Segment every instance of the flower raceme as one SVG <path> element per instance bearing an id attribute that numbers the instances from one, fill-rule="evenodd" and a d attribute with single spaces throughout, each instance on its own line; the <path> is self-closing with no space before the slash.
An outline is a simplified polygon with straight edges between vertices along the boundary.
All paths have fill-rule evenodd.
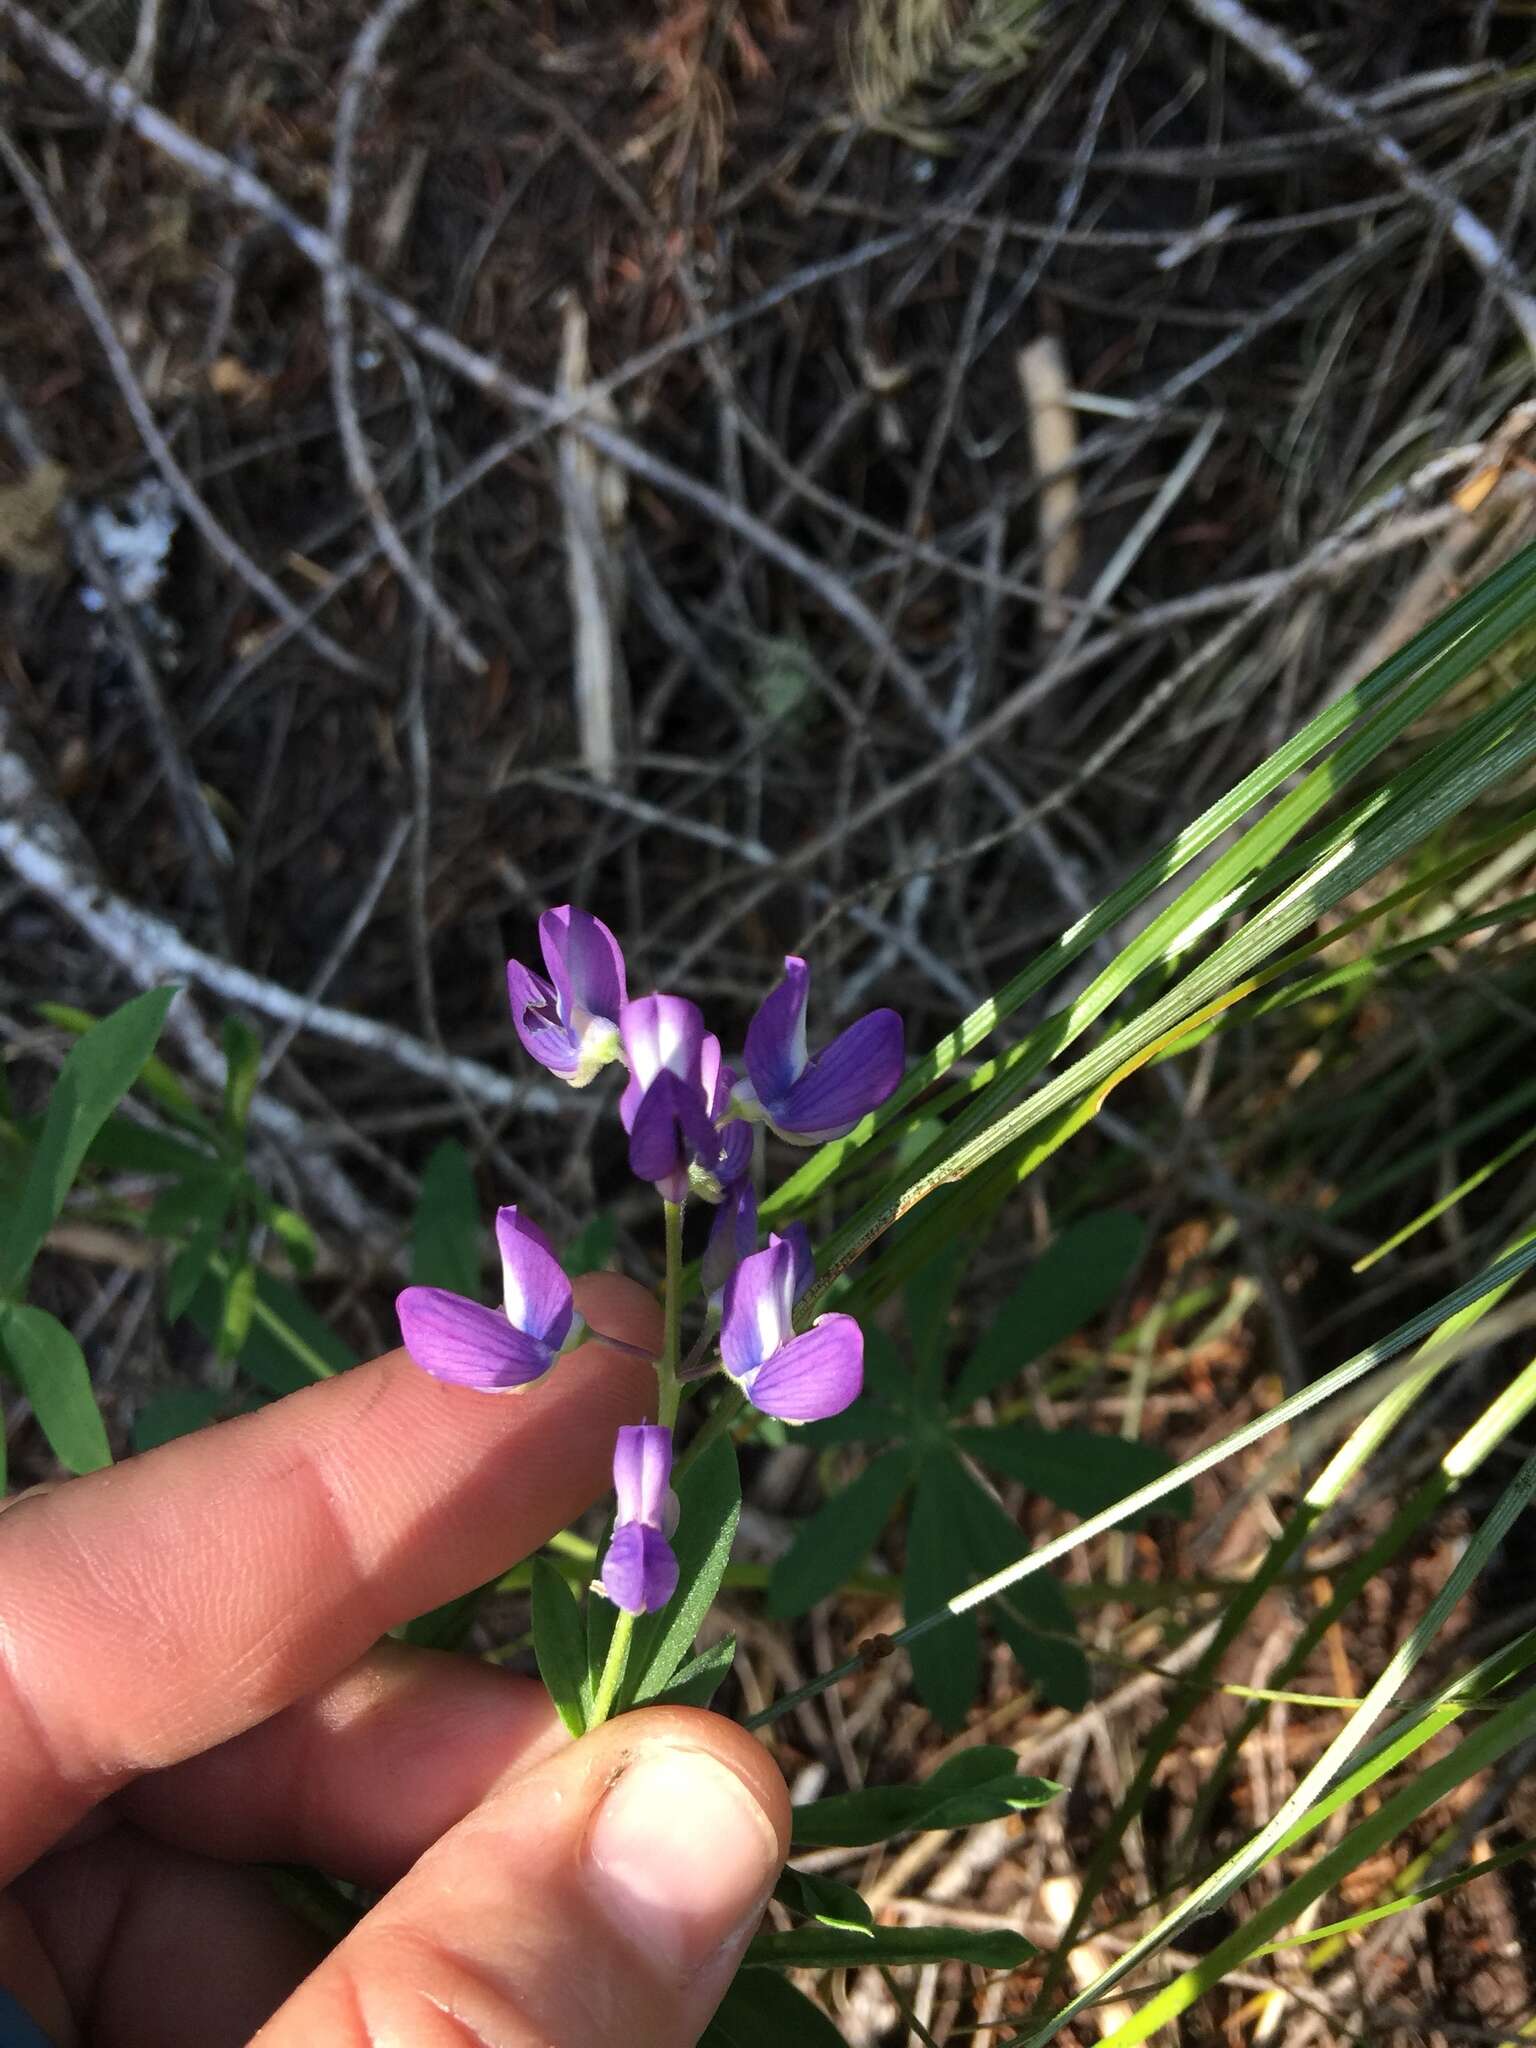
<path id="1" fill-rule="evenodd" d="M 599 1583 L 600 1590 L 623 1611 L 632 1614 L 656 1612 L 668 1603 L 676 1589 L 680 1569 L 668 1539 L 676 1523 L 677 1501 L 669 1489 L 673 1450 L 671 1430 L 658 1425 L 622 1426 L 618 1432 L 613 1468 L 616 1503 L 615 1525 Z"/>
<path id="2" fill-rule="evenodd" d="M 717 1206 L 700 1270 L 710 1330 L 719 1317 L 720 1363 L 759 1411 L 793 1424 L 823 1419 L 845 1409 L 861 1392 L 863 1337 L 854 1318 L 831 1312 L 797 1334 L 793 1313 L 815 1278 L 807 1227 L 797 1222 L 758 1251 L 758 1191 L 752 1180 L 754 1122 L 801 1146 L 841 1137 L 893 1093 L 903 1070 L 902 1026 L 888 1008 L 862 1016 L 813 1057 L 806 1044 L 809 968 L 799 956 L 786 957 L 784 977 L 761 1004 L 746 1033 L 744 1079 L 733 1071 L 695 1003 L 664 992 L 628 999 L 625 957 L 603 921 L 571 904 L 545 911 L 537 928 L 546 975 L 509 960 L 507 972 L 514 1026 L 529 1056 L 572 1087 L 584 1087 L 611 1061 L 628 1070 L 618 1106 L 634 1174 L 654 1185 L 669 1207 L 669 1268 L 680 1243 L 682 1205 L 693 1195 Z M 408 1286 L 396 1302 L 404 1341 L 415 1363 L 440 1380 L 495 1393 L 538 1381 L 586 1333 L 569 1282 L 545 1236 L 513 1206 L 495 1218 L 504 1281 L 501 1309 L 432 1286 Z M 678 1565 L 670 1544 L 677 1504 L 671 1492 L 672 1430 L 658 1423 L 620 1429 L 614 1456 L 616 1523 L 596 1589 L 629 1616 L 658 1612 L 677 1591 Z M 667 1350 L 655 1363 L 662 1414 L 670 1424 L 680 1398 L 678 1302 L 669 1303 Z"/>
<path id="3" fill-rule="evenodd" d="M 487 1391 L 514 1390 L 544 1376 L 561 1353 L 581 1341 L 586 1326 L 574 1308 L 572 1287 L 544 1234 L 513 1205 L 499 1209 L 495 1228 L 503 1274 L 503 1309 L 497 1310 L 440 1288 L 412 1285 L 397 1296 L 397 1311 L 406 1348 L 419 1366 L 438 1379 Z"/>
<path id="4" fill-rule="evenodd" d="M 810 1281 L 803 1262 L 797 1276 L 797 1245 L 786 1237 L 771 1236 L 768 1248 L 742 1259 L 725 1284 L 720 1344 L 725 1370 L 760 1411 L 792 1424 L 816 1421 L 841 1412 L 859 1396 L 863 1376 L 863 1339 L 858 1322 L 850 1316 L 835 1312 L 819 1318 L 804 1333 L 794 1333 L 793 1314 L 796 1297 Z"/>
<path id="5" fill-rule="evenodd" d="M 875 1010 L 858 1019 L 812 1059 L 807 1052 L 806 1017 L 810 971 L 802 957 L 785 956 L 785 977 L 761 1004 L 748 1029 L 745 1050 L 748 1081 L 737 1085 L 733 1099 L 740 1115 L 765 1121 L 779 1136 L 794 1144 L 813 1145 L 843 1136 L 891 1095 L 901 1079 L 904 1062 L 903 1032 L 899 1016 L 890 1009 Z"/>

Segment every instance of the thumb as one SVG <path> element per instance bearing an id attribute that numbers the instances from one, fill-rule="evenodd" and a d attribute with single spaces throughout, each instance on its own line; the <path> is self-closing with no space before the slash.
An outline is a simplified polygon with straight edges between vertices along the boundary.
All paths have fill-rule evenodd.
<path id="1" fill-rule="evenodd" d="M 266 2025 L 251 2048 L 365 2048 L 386 2040 L 395 2048 L 596 2048 L 613 2041 L 634 2048 L 692 2048 L 725 1991 L 780 1870 L 789 1840 L 789 1801 L 780 1775 L 761 1747 L 733 1723 L 695 1709 L 659 1708 L 624 1715 L 503 1786 L 433 1846 Z"/>

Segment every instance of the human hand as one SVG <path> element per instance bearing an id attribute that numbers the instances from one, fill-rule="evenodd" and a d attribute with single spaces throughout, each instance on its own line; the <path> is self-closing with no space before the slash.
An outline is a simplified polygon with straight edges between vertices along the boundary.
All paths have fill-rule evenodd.
<path id="1" fill-rule="evenodd" d="M 704 2028 L 760 1915 L 788 1845 L 788 1796 L 769 1758 L 733 1723 L 690 1709 L 651 1709 L 623 1716 L 571 1745 L 540 1686 L 479 1662 L 379 1640 L 386 1630 L 469 1589 L 548 1538 L 606 1490 L 615 1429 L 644 1418 L 655 1387 L 649 1365 L 593 1340 L 524 1392 L 499 1398 L 433 1381 L 398 1351 L 251 1415 L 13 1504 L 0 1519 L 0 1888 L 0 1992 L 8 1991 L 58 2048 L 318 2047 L 487 2048 L 685 2048 Z M 306 1863 L 388 1894 L 333 1950 L 287 1910 L 253 1863 Z M 657 1305 L 628 1280 L 597 1274 L 577 1284 L 578 1305 L 593 1327 L 650 1352 L 660 1343 Z"/>

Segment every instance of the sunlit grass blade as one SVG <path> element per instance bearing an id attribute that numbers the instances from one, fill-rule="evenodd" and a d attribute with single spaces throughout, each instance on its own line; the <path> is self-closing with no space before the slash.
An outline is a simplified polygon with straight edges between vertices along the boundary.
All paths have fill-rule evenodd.
<path id="1" fill-rule="evenodd" d="M 944 1607 L 908 1623 L 889 1640 L 898 1646 L 945 1624 L 952 1616 L 972 1611 L 1025 1578 L 1052 1565 L 1086 1543 L 1116 1527 L 1263 1438 L 1323 1404 L 1400 1355 L 1457 1314 L 1536 1266 L 1536 1242 L 1528 1242 L 1316 1381 L 1141 1488 L 953 1598 Z M 863 1660 L 855 1655 L 751 1717 L 746 1725 L 752 1729 L 775 1720 L 863 1666 Z M 1441 1339 L 1448 1359 L 1466 1339 L 1459 1338 Z M 1428 1360 L 1408 1366 L 1407 1371 L 1421 1371 Z"/>
<path id="2" fill-rule="evenodd" d="M 823 1253 L 822 1287 L 897 1218 L 938 1187 L 960 1179 L 1039 1124 L 1111 1077 L 1127 1060 L 1239 985 L 1277 949 L 1312 924 L 1318 916 L 1399 858 L 1481 794 L 1536 756 L 1536 680 L 1463 725 L 1423 757 L 1401 786 L 1389 785 L 1372 800 L 1370 823 L 1332 847 L 1170 990 L 1104 1038 L 1096 1048 L 1014 1108 L 1019 1076 L 1005 1070 L 884 1198 L 865 1207 L 841 1229 Z"/>
<path id="3" fill-rule="evenodd" d="M 1368 713 L 1374 714 L 1354 737 L 1308 775 L 1214 863 L 1115 963 L 1109 981 L 1026 1041 L 1040 1057 L 1034 1070 L 1082 1029 L 1197 917 L 1210 916 L 1240 882 L 1261 871 L 1294 834 L 1434 703 L 1536 619 L 1536 548 L 1533 544 L 1467 594 L 1352 690 L 1344 693 L 1141 866 L 1122 886 L 971 1013 L 916 1063 L 889 1102 L 847 1137 L 819 1149 L 764 1205 L 764 1220 L 800 1212 L 813 1195 L 876 1138 L 888 1133 L 926 1090 L 1104 936 Z"/>
<path id="4" fill-rule="evenodd" d="M 1221 1906 L 1290 1840 L 1321 1823 L 1330 1789 L 1367 1741 L 1375 1727 L 1514 1521 L 1536 1495 L 1536 1458 L 1527 1459 L 1475 1533 L 1419 1621 L 1393 1653 L 1348 1721 L 1262 1829 L 1040 2028 L 1020 2037 L 1020 2048 L 1043 2048 L 1076 2013 L 1105 1994 L 1197 1920 Z M 1184 2007 L 1163 2005 L 1174 1987 L 1169 1987 L 1114 2036 L 1128 2048 Z M 1284 1920 L 1272 1921 L 1255 1934 L 1263 1913 L 1253 1917 L 1195 1973 L 1187 2004 L 1209 1980 L 1208 1967 L 1226 1948 L 1245 1955 L 1251 1938 L 1262 1939 Z M 1535 1691 L 1520 1702 L 1519 1732 L 1503 1744 L 1506 1748 L 1536 1722 Z M 1465 1749 L 1490 1743 L 1489 1727 L 1468 1738 Z M 1490 1728 L 1501 1728 L 1509 1721 L 1509 1710 L 1494 1717 Z M 1419 1791 L 1435 1773 L 1426 1770 L 1409 1792 Z M 1385 1772 L 1389 1749 L 1375 1760 Z M 1300 1884 L 1301 1888 L 1316 1877 L 1317 1865 Z M 1462 1768 L 1449 1782 L 1459 1782 L 1468 1772 Z M 1395 1825 L 1374 1846 L 1393 1838 Z M 1353 1868 L 1357 1855 L 1342 1866 Z"/>
<path id="5" fill-rule="evenodd" d="M 1536 1732 L 1536 1688 L 1532 1688 L 1470 1732 L 1450 1755 L 1426 1766 L 1276 1897 L 1258 1906 L 1234 1933 L 1140 2008 L 1127 2023 L 1106 2038 L 1102 2048 L 1132 2048 L 1169 2024 L 1230 1970 L 1241 1967 L 1267 1939 L 1398 1837 L 1424 1813 Z M 1046 2031 L 1020 2038 L 1017 2048 L 1034 2048 L 1052 2039 L 1067 2015 L 1064 2011 Z M 1101 1978 L 1091 1989 L 1096 1998 L 1106 1986 Z"/>
<path id="6" fill-rule="evenodd" d="M 1536 1836 L 1530 1836 L 1429 1884 L 1409 1889 L 1390 1900 L 1342 1919 L 1266 1942 L 1250 1952 L 1248 1960 L 1253 1961 L 1303 1945 L 1341 1939 L 1372 1924 L 1454 1893 L 1477 1879 L 1536 1856 Z"/>

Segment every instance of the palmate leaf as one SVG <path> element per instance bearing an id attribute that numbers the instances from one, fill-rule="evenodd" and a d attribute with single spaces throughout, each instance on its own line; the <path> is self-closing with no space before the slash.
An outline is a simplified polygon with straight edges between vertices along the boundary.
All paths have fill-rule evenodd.
<path id="1" fill-rule="evenodd" d="M 1085 1218 L 1066 1229 L 1035 1262 L 1005 1302 L 958 1377 L 951 1392 L 950 1405 L 959 1411 L 1018 1375 L 1024 1367 L 1060 1343 L 1109 1305 L 1141 1258 L 1146 1236 L 1140 1220 L 1124 1212 L 1106 1211 Z"/>
<path id="2" fill-rule="evenodd" d="M 909 1527 L 907 1561 L 903 1579 L 904 1603 L 908 1618 L 938 1610 L 980 1577 L 1015 1560 L 1024 1544 L 1022 1532 L 997 1502 L 979 1486 L 949 1451 L 936 1451 L 923 1462 Z M 1012 1589 L 1007 1601 L 994 1602 L 990 1617 L 1019 1663 L 1053 1703 L 1077 1708 L 1089 1695 L 1088 1663 L 1075 1644 L 1075 1619 L 1056 1580 L 1043 1576 Z M 980 1638 L 977 1617 L 967 1614 L 908 1645 L 919 1695 L 947 1730 L 962 1727 L 980 1679 Z"/>
<path id="3" fill-rule="evenodd" d="M 1268 1408 L 1153 1481 L 1064 1534 L 1022 1551 L 1007 1565 L 966 1587 L 962 1593 L 909 1620 L 892 1640 L 902 1647 L 963 1625 L 970 1616 L 1035 1575 L 1263 1439 L 1354 1388 L 1359 1401 L 1358 1383 L 1379 1372 L 1378 1395 L 1423 1365 L 1397 1363 L 1390 1374 L 1382 1371 L 1390 1362 L 1482 1298 L 1536 1267 L 1536 1245 L 1526 1243 L 1496 1260 L 1431 1305 L 1273 1407 Z M 856 1654 L 747 1718 L 749 1730 L 768 1725 L 829 1686 L 859 1669 L 862 1659 Z"/>
<path id="4" fill-rule="evenodd" d="M 1173 1458 L 1153 1445 L 1079 1428 L 1046 1429 L 1032 1423 L 957 1427 L 951 1434 L 958 1448 L 981 1463 L 1078 1515 L 1094 1514 L 1173 1468 Z M 1170 1495 L 1152 1512 L 1186 1517 L 1192 1510 L 1192 1495 L 1187 1488 Z M 1136 1527 L 1148 1519 L 1146 1514 L 1130 1518 L 1129 1526 Z"/>
<path id="5" fill-rule="evenodd" d="M 953 1496 L 960 1485 L 969 1484 L 953 1456 L 941 1450 L 923 1461 L 908 1522 L 906 1563 L 903 1575 L 903 1607 L 908 1618 L 938 1610 L 977 1577 Z M 946 1732 L 961 1728 L 977 1693 L 981 1668 L 979 1623 L 969 1614 L 909 1644 L 915 1689 Z"/>
<path id="6" fill-rule="evenodd" d="M 1052 1703 L 1077 1710 L 1086 1704 L 1091 1690 L 1087 1660 L 1076 1644 L 1075 1619 L 1057 1580 L 1047 1573 L 1014 1587 L 991 1606 L 991 1619 L 1021 1666 Z M 946 1480 L 949 1510 L 958 1520 L 969 1562 L 967 1578 L 1008 1565 L 1017 1557 L 1025 1538 L 1015 1521 L 989 1492 L 953 1461 L 954 1481 Z"/>
<path id="7" fill-rule="evenodd" d="M 919 1401 L 931 1400 L 939 1391 L 950 1339 L 949 1320 L 965 1263 L 964 1247 L 954 1242 L 924 1264 L 907 1279 L 904 1291 L 906 1337 L 916 1366 L 914 1384 Z"/>
<path id="8" fill-rule="evenodd" d="M 913 1370 L 889 1337 L 870 1321 L 864 1325 L 864 1391 L 849 1409 L 829 1418 L 808 1424 L 797 1431 L 797 1440 L 817 1447 L 906 1436 L 915 1392 Z"/>
<path id="9" fill-rule="evenodd" d="M 774 1566 L 769 1588 L 768 1612 L 775 1617 L 797 1616 L 837 1590 L 862 1564 L 897 1507 L 911 1475 L 911 1462 L 904 1450 L 891 1450 L 876 1458 L 856 1479 L 832 1494 L 818 1512 L 801 1525 L 789 1550 Z"/>

